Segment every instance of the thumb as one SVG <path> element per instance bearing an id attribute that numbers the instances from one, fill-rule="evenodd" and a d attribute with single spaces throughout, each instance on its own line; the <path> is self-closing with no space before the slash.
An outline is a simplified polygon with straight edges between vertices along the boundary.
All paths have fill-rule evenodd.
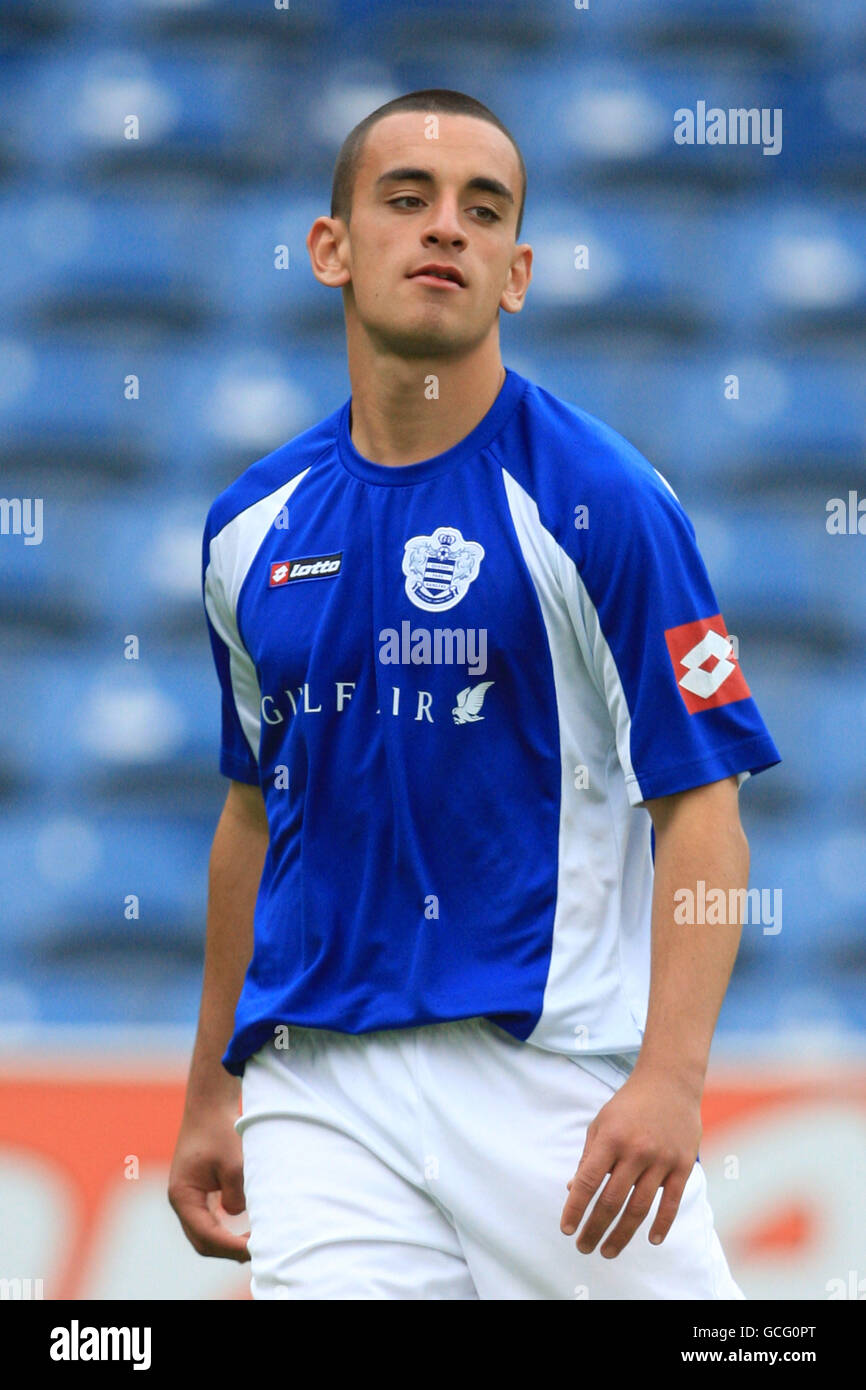
<path id="1" fill-rule="evenodd" d="M 230 1215 L 239 1215 L 244 1211 L 246 1206 L 243 1183 L 243 1171 L 241 1167 L 224 1170 L 220 1175 L 221 1203 L 226 1213 Z"/>

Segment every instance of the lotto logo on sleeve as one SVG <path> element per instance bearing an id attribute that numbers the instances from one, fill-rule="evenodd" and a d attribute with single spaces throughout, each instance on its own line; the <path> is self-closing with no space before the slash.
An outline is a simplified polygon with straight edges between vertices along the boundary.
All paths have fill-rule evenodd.
<path id="1" fill-rule="evenodd" d="M 690 714 L 750 697 L 751 693 L 737 661 L 733 658 L 732 649 L 722 615 L 712 616 L 665 630 L 665 638 L 680 692 Z"/>

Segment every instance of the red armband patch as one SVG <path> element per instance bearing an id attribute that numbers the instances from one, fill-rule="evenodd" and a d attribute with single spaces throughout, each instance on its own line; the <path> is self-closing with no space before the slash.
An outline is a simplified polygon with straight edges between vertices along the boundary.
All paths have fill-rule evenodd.
<path id="1" fill-rule="evenodd" d="M 710 617 L 665 630 L 665 637 L 680 693 L 690 714 L 750 697 L 751 693 L 733 652 L 724 620 L 720 613 Z"/>

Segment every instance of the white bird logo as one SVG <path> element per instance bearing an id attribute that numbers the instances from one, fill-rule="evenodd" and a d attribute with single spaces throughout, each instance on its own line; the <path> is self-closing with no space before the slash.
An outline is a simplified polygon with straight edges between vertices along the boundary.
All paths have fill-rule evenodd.
<path id="1" fill-rule="evenodd" d="M 464 724 L 468 722 L 476 722 L 484 718 L 479 712 L 483 704 L 487 689 L 495 682 L 487 681 L 473 687 L 467 686 L 457 695 L 457 705 L 451 710 L 455 724 Z"/>

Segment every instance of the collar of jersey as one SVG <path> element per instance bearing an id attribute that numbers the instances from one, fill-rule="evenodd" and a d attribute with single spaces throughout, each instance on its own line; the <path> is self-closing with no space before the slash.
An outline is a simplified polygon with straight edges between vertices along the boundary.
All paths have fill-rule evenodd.
<path id="1" fill-rule="evenodd" d="M 427 481 L 476 455 L 491 442 L 506 422 L 529 383 L 527 379 L 506 367 L 506 377 L 490 409 L 469 434 L 451 448 L 440 454 L 411 464 L 391 466 L 373 462 L 360 454 L 352 442 L 349 427 L 351 396 L 344 404 L 340 412 L 337 439 L 338 452 L 341 462 L 349 472 L 365 481 L 386 486 L 405 486 Z"/>

